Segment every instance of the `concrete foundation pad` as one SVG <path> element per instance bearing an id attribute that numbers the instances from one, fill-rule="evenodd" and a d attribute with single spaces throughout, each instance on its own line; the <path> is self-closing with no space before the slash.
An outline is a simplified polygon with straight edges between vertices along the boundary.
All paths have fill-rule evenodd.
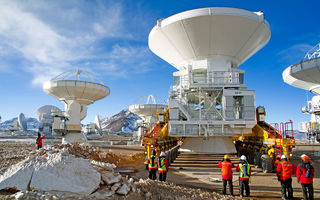
<path id="1" fill-rule="evenodd" d="M 180 151 L 192 152 L 207 153 L 215 153 L 219 154 L 232 153 L 236 153 L 235 145 L 234 144 L 232 140 L 232 137 L 226 136 L 213 136 L 211 137 L 191 137 L 185 138 L 185 139 L 180 149 Z"/>

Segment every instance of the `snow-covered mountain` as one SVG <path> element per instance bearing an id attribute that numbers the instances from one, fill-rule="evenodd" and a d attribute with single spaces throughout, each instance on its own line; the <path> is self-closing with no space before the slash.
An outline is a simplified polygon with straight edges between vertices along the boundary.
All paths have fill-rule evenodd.
<path id="1" fill-rule="evenodd" d="M 40 124 L 36 118 L 29 117 L 31 118 L 26 118 L 27 124 L 27 129 L 30 130 L 38 129 Z M 9 130 L 10 126 L 18 120 L 18 118 L 16 117 L 14 118 L 9 120 L 3 121 L 5 122 L 0 123 L 0 129 L 3 130 Z"/>
<path id="2" fill-rule="evenodd" d="M 111 117 L 101 120 L 102 130 L 106 132 L 118 133 L 123 134 L 133 134 L 133 133 L 136 129 L 134 125 L 136 121 L 141 119 L 139 116 L 133 113 L 132 113 L 126 109 L 125 109 L 116 114 Z"/>

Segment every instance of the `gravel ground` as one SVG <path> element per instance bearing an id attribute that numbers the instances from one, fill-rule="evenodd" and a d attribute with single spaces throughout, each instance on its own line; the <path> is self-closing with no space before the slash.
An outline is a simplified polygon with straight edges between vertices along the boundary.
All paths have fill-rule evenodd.
<path id="1" fill-rule="evenodd" d="M 193 188 L 185 186 L 177 185 L 173 183 L 154 181 L 146 179 L 140 179 L 133 174 L 133 176 L 136 180 L 135 184 L 136 186 L 136 192 L 131 192 L 126 196 L 115 195 L 110 199 L 119 199 L 140 200 L 149 199 L 156 200 L 154 199 L 176 200 L 193 199 L 197 200 L 204 199 L 239 199 L 238 197 L 226 196 L 221 195 L 221 194 L 203 189 Z M 112 151 L 96 148 L 96 150 L 89 152 L 84 149 L 72 148 L 70 153 L 80 157 L 118 164 L 117 165 L 124 169 L 127 167 L 139 169 L 144 160 L 144 156 L 143 153 L 130 154 L 126 155 L 126 151 L 131 152 L 130 150 L 118 151 L 115 153 Z M 19 162 L 28 157 L 27 156 L 36 152 L 34 144 L 26 143 L 18 143 L 0 142 L 1 169 L 2 172 L 10 166 Z M 13 189 L 9 189 L 0 191 L 0 199 L 15 199 L 14 196 L 17 191 Z M 29 191 L 28 194 L 29 195 L 28 199 L 41 199 L 41 196 L 49 196 L 41 194 L 47 194 L 40 191 Z M 71 199 L 84 199 L 75 196 L 69 198 Z M 85 199 L 93 199 L 87 197 Z"/>

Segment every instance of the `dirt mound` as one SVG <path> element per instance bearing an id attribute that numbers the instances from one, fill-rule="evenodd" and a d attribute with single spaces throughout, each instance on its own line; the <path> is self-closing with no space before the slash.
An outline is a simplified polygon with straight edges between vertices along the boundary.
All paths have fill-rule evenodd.
<path id="1" fill-rule="evenodd" d="M 93 147 L 88 145 L 76 143 L 72 144 L 58 144 L 51 146 L 47 146 L 39 151 L 35 151 L 31 153 L 31 155 L 36 156 L 47 156 L 48 152 L 52 152 L 65 151 L 69 154 L 71 154 L 77 157 L 81 157 L 85 159 L 92 160 L 109 163 L 114 164 L 119 168 L 121 168 L 129 165 L 133 166 L 137 163 L 141 163 L 143 162 L 145 157 L 143 153 L 139 153 L 131 155 L 127 155 L 123 154 L 118 155 L 114 153 L 110 150 L 101 149 L 98 147 Z"/>

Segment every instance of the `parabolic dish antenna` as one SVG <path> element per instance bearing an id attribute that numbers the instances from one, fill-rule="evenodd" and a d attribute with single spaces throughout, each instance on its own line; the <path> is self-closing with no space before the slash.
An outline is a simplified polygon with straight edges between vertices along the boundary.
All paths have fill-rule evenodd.
<path id="1" fill-rule="evenodd" d="M 263 12 L 251 12 L 243 9 L 220 7 L 213 7 L 209 8 L 204 8 L 196 9 L 179 13 L 164 19 L 157 20 L 157 24 L 151 31 L 149 35 L 149 48 L 157 55 L 175 67 L 180 70 L 193 64 L 194 61 L 209 60 L 226 60 L 235 68 L 246 60 L 265 45 L 270 39 L 270 31 L 268 22 L 264 18 Z"/>
<path id="2" fill-rule="evenodd" d="M 290 66 L 283 71 L 283 79 L 287 84 L 303 89 L 310 91 L 318 95 L 320 95 L 320 70 L 319 72 L 320 64 L 320 43 L 319 43 L 307 53 L 303 61 L 300 62 Z"/>
<path id="3" fill-rule="evenodd" d="M 37 109 L 36 114 L 36 119 L 40 122 L 41 122 L 45 119 L 50 118 L 52 118 L 51 113 L 61 112 L 61 111 L 58 107 L 51 105 L 46 105 L 44 106 L 43 106 Z"/>
<path id="4" fill-rule="evenodd" d="M 99 131 L 101 131 L 102 126 L 101 125 L 101 121 L 99 115 L 96 115 L 94 121 L 94 123 L 96 127 L 98 130 Z"/>
<path id="5" fill-rule="evenodd" d="M 25 132 L 27 129 L 27 121 L 24 114 L 22 113 L 20 113 L 18 117 L 18 124 Z"/>
<path id="6" fill-rule="evenodd" d="M 50 81 L 46 82 L 43 86 L 43 90 L 48 94 L 61 101 L 74 101 L 80 104 L 85 105 L 89 105 L 96 101 L 106 97 L 110 94 L 110 88 L 104 85 L 91 74 L 87 72 L 80 70 L 73 70 L 64 73 L 54 78 Z M 70 80 L 71 76 L 75 74 L 76 80 Z M 87 78 L 90 77 L 90 81 L 86 81 Z M 86 79 L 82 79 L 82 77 L 86 77 Z M 82 76 L 80 81 L 80 75 Z"/>
<path id="7" fill-rule="evenodd" d="M 86 142 L 86 138 L 83 138 L 81 131 L 81 121 L 86 117 L 87 113 L 87 106 L 95 102 L 96 101 L 104 98 L 110 94 L 110 89 L 101 82 L 90 73 L 82 70 L 74 70 L 65 72 L 54 78 L 50 81 L 44 83 L 43 88 L 44 91 L 51 96 L 52 96 L 60 101 L 65 104 L 65 111 L 59 122 L 58 121 L 57 117 L 55 117 L 53 125 L 53 130 L 56 132 L 60 132 L 64 135 L 63 138 L 62 143 Z M 65 124 L 65 129 L 60 125 L 63 120 Z"/>
<path id="8" fill-rule="evenodd" d="M 167 110 L 168 106 L 166 105 L 161 104 L 157 104 L 155 99 L 153 95 L 148 95 L 147 102 L 144 104 L 134 104 L 129 106 L 129 111 L 135 114 L 136 114 L 142 118 L 146 119 L 147 118 L 156 118 L 157 112 L 159 112 L 163 113 Z M 151 103 L 150 104 L 150 99 L 153 102 Z"/>

